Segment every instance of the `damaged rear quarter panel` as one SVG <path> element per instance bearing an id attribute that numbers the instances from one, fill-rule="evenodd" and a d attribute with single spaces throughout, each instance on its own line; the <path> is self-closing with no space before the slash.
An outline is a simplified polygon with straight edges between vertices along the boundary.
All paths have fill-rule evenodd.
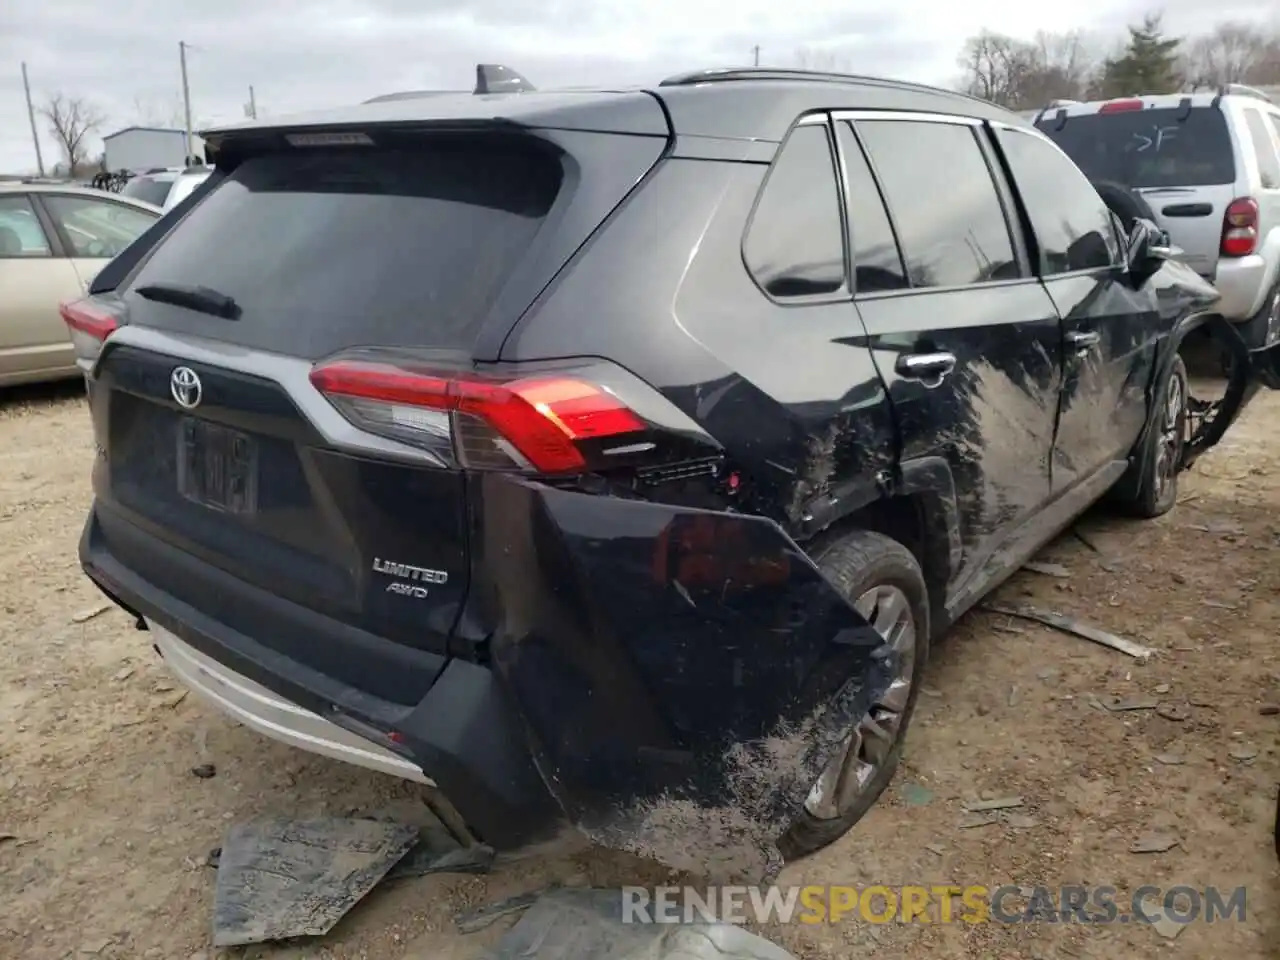
<path id="1" fill-rule="evenodd" d="M 492 661 L 525 725 L 539 770 L 572 820 L 596 842 L 706 874 L 760 877 L 776 858 L 775 841 L 794 819 L 816 777 L 854 721 L 887 686 L 890 667 L 878 636 L 772 520 L 583 494 L 493 475 L 482 480 L 482 510 L 473 542 L 492 581 L 487 589 L 498 626 L 492 640 Z"/>

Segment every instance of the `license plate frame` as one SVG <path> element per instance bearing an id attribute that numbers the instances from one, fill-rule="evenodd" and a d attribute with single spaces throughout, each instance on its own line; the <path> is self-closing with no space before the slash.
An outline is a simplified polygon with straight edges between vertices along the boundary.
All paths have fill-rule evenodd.
<path id="1" fill-rule="evenodd" d="M 184 417 L 178 422 L 176 435 L 177 457 L 177 492 L 184 499 L 217 512 L 243 516 L 256 514 L 258 506 L 258 447 L 253 438 L 225 426 L 196 418 Z"/>

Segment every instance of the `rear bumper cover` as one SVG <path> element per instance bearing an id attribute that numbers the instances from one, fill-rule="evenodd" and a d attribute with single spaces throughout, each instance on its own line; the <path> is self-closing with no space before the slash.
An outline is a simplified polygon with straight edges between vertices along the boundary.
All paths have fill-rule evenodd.
<path id="1" fill-rule="evenodd" d="M 1267 262 L 1261 254 L 1237 258 L 1222 258 L 1218 262 L 1213 281 L 1221 296 L 1215 308 L 1225 317 L 1234 322 L 1241 323 L 1252 319 L 1262 307 L 1264 300 L 1275 282 L 1275 277 L 1269 272 Z"/>
<path id="2" fill-rule="evenodd" d="M 108 597 L 132 615 L 159 627 L 155 643 L 173 670 L 198 693 L 250 727 L 293 745 L 438 787 L 472 828 L 497 848 L 514 848 L 553 837 L 564 820 L 521 743 L 521 728 L 489 670 L 474 664 L 450 660 L 417 707 L 396 709 L 336 679 L 283 656 L 147 582 L 113 556 L 103 536 L 95 509 L 89 516 L 78 549 L 84 572 Z M 351 752 L 365 741 L 362 755 Z M 362 651 L 351 650 L 353 662 Z"/>
<path id="3" fill-rule="evenodd" d="M 142 581 L 112 556 L 91 513 L 80 547 L 85 572 L 118 603 L 177 638 L 168 655 L 205 667 L 195 680 L 208 686 L 212 663 L 251 697 L 259 730 L 264 700 L 276 716 L 291 703 L 309 715 L 287 713 L 334 756 L 357 746 L 329 727 L 368 739 L 381 769 L 435 782 L 467 822 L 496 847 L 516 846 L 552 836 L 566 817 L 597 843 L 645 855 L 677 867 L 759 877 L 776 865 L 776 842 L 799 812 L 815 780 L 848 731 L 887 685 L 893 666 L 879 637 L 775 522 L 759 518 L 579 493 L 494 474 L 474 479 L 473 581 L 464 618 L 490 624 L 489 667 L 450 659 L 419 705 L 390 722 L 385 710 L 361 709 L 367 696 L 291 661 Z"/>
<path id="4" fill-rule="evenodd" d="M 289 701 L 206 655 L 157 623 L 148 623 L 149 633 L 159 653 L 175 676 L 209 703 L 243 724 L 263 734 L 301 749 L 432 786 L 434 782 L 427 778 L 420 767 L 408 759 Z"/>

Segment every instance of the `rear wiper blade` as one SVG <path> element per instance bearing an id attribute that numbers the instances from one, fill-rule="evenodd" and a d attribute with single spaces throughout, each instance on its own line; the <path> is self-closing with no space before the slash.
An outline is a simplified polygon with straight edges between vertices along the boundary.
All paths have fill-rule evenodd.
<path id="1" fill-rule="evenodd" d="M 238 320 L 241 314 L 241 309 L 234 299 L 208 287 L 162 282 L 157 282 L 144 285 L 135 290 L 138 295 L 151 301 L 170 304 L 228 320 Z"/>

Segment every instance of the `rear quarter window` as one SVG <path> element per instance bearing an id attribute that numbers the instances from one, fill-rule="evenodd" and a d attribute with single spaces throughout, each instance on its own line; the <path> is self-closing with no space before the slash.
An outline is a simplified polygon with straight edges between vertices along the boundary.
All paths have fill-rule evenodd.
<path id="1" fill-rule="evenodd" d="M 1042 119 L 1037 126 L 1062 148 L 1091 181 L 1112 181 L 1129 186 L 1153 188 L 1232 184 L 1236 177 L 1233 147 L 1227 123 L 1221 110 L 1205 106 L 1184 113 L 1176 108 L 1148 109 L 1070 116 L 1062 126 L 1053 114 Z"/>
<path id="2" fill-rule="evenodd" d="M 312 150 L 261 155 L 244 161 L 183 219 L 128 282 L 129 290 L 154 282 L 208 287 L 236 300 L 242 319 L 231 323 L 125 293 L 132 317 L 143 323 L 313 359 L 353 346 L 468 348 L 506 280 L 528 250 L 562 185 L 559 161 L 548 153 L 504 143 L 500 146 L 482 142 L 451 142 L 398 149 Z"/>
<path id="3" fill-rule="evenodd" d="M 1244 113 L 1246 124 L 1259 171 L 1261 187 L 1265 189 L 1280 189 L 1280 159 L 1277 155 L 1277 149 L 1262 113 L 1255 109 L 1246 109 Z"/>
<path id="4" fill-rule="evenodd" d="M 777 299 L 838 294 L 846 289 L 844 241 L 834 160 L 826 124 L 809 124 L 796 127 L 788 137 L 765 182 L 745 238 L 743 250 L 746 265 L 761 288 Z"/>

